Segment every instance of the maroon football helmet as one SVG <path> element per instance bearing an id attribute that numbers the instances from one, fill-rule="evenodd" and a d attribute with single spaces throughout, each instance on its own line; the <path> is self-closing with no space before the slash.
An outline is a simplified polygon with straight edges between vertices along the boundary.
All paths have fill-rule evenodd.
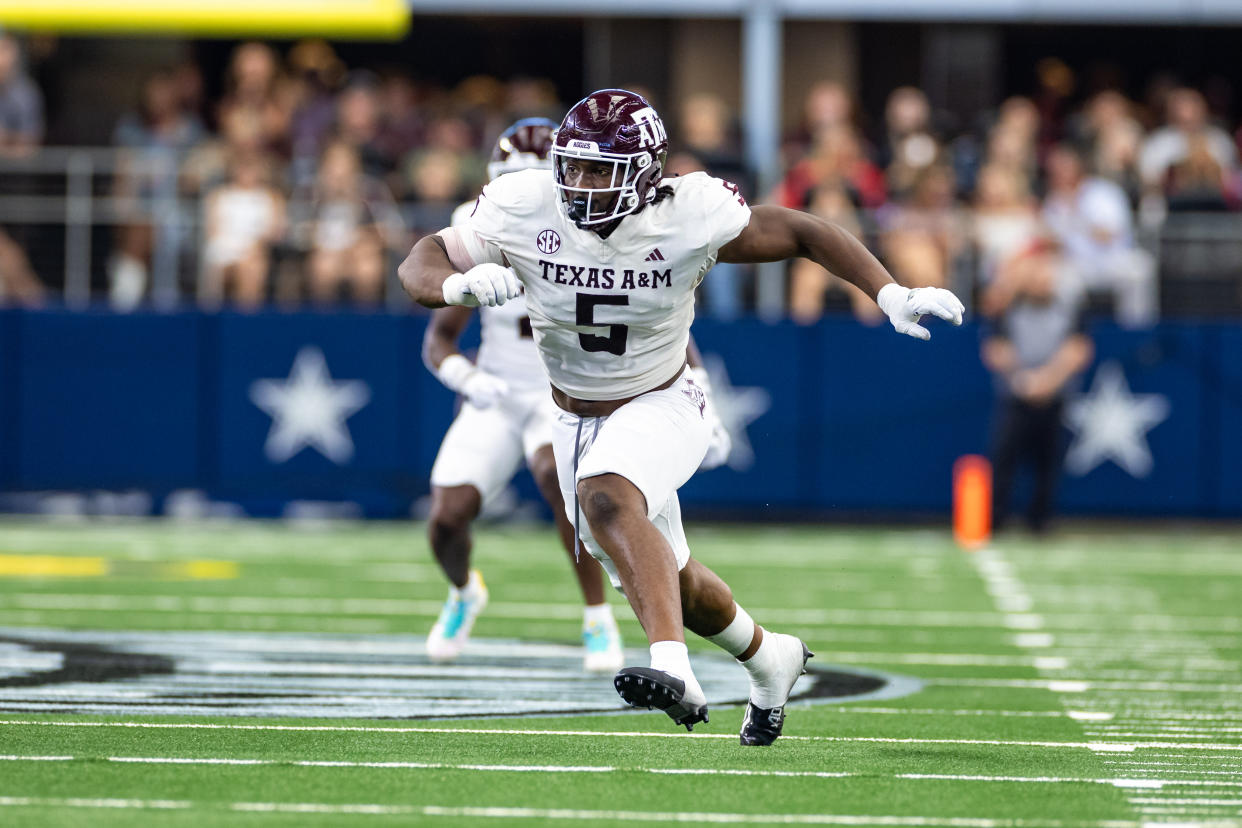
<path id="1" fill-rule="evenodd" d="M 552 165 L 550 157 L 553 136 L 558 124 L 546 118 L 527 118 L 515 122 L 499 136 L 487 168 L 489 179 L 494 179 L 505 173 L 532 168 L 550 169 Z"/>
<path id="2" fill-rule="evenodd" d="M 622 89 L 606 89 L 592 93 L 569 110 L 556 133 L 552 149 L 553 167 L 556 185 L 561 194 L 561 204 L 570 219 L 583 228 L 605 224 L 640 210 L 653 199 L 662 176 L 668 145 L 666 131 L 658 114 L 642 96 Z M 592 188 L 568 184 L 567 171 L 583 166 L 611 168 L 611 181 L 608 187 Z"/>

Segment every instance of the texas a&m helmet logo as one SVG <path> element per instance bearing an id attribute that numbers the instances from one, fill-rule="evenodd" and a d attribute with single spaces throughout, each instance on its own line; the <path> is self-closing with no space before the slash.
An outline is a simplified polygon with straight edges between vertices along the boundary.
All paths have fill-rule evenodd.
<path id="1" fill-rule="evenodd" d="M 538 250 L 545 255 L 555 254 L 559 249 L 561 245 L 561 239 L 559 235 L 555 230 L 550 229 L 546 229 L 538 234 L 536 241 Z"/>
<path id="2" fill-rule="evenodd" d="M 660 118 L 653 108 L 649 106 L 632 113 L 631 117 L 640 130 L 640 147 L 646 148 L 658 146 L 667 142 L 667 134 Z"/>

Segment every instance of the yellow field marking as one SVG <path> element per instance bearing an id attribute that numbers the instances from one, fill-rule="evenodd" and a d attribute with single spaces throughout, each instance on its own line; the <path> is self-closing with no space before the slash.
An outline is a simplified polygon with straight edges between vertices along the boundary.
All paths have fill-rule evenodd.
<path id="1" fill-rule="evenodd" d="M 71 557 L 44 555 L 16 555 L 0 554 L 0 576 L 17 577 L 85 577 L 106 575 L 109 569 L 107 560 L 97 557 Z"/>
<path id="2" fill-rule="evenodd" d="M 210 580 L 238 578 L 239 568 L 236 562 L 220 560 L 194 560 L 186 562 L 167 564 L 161 567 L 168 577 Z"/>
<path id="3" fill-rule="evenodd" d="M 101 557 L 0 554 L 0 577 L 103 577 L 111 575 L 168 579 L 214 580 L 237 578 L 240 574 L 237 562 L 224 560 L 195 560 L 180 562 L 110 561 Z"/>

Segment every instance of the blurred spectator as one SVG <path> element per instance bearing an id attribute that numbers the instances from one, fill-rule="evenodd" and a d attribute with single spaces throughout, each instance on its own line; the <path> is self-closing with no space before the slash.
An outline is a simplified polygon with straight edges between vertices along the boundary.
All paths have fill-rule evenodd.
<path id="1" fill-rule="evenodd" d="M 846 124 L 825 128 L 819 132 L 811 154 L 794 165 L 778 185 L 771 198 L 775 203 L 796 209 L 804 209 L 813 191 L 826 182 L 839 181 L 845 186 L 854 204 L 868 209 L 882 206 L 886 197 L 883 173 L 863 154 L 861 140 L 856 129 Z"/>
<path id="2" fill-rule="evenodd" d="M 240 307 L 255 308 L 266 299 L 272 245 L 283 235 L 285 220 L 284 198 L 270 184 L 272 166 L 266 158 L 255 153 L 237 154 L 232 163 L 229 181 L 210 192 L 204 205 L 204 227 L 203 272 L 199 287 L 200 302 L 209 307 L 216 307 L 227 297 Z"/>
<path id="3" fill-rule="evenodd" d="M 855 317 L 868 324 L 877 324 L 885 318 L 873 300 L 863 291 L 852 284 L 836 278 L 826 270 L 808 259 L 798 258 L 791 261 L 790 311 L 792 319 L 799 324 L 813 324 L 823 315 L 826 294 L 834 290 L 843 290 L 848 294 Z M 863 233 L 857 212 L 849 195 L 839 182 L 828 182 L 815 190 L 807 207 L 808 212 L 835 223 L 863 241 Z"/>
<path id="4" fill-rule="evenodd" d="M 881 245 L 884 260 L 898 282 L 911 287 L 947 287 L 955 260 L 964 248 L 966 233 L 954 204 L 954 183 L 952 170 L 942 163 L 924 169 L 915 180 L 909 198 L 886 209 L 882 218 Z"/>
<path id="5" fill-rule="evenodd" d="M 363 173 L 357 151 L 347 143 L 335 141 L 328 144 L 322 155 L 309 204 L 309 214 L 304 218 L 301 235 L 309 251 L 307 266 L 309 295 L 315 303 L 324 305 L 337 303 L 346 292 L 356 304 L 376 306 L 382 298 L 385 284 L 387 247 L 405 248 L 404 229 L 391 196 L 383 183 Z"/>
<path id="6" fill-rule="evenodd" d="M 378 88 L 378 79 L 369 73 L 355 72 L 350 75 L 345 87 L 337 97 L 337 111 L 334 137 L 353 146 L 358 153 L 365 175 L 383 179 L 396 167 L 398 159 L 388 157 L 380 140 L 380 102 Z"/>
<path id="7" fill-rule="evenodd" d="M 471 188 L 466 186 L 463 157 L 450 149 L 434 149 L 412 155 L 407 172 L 409 200 L 403 210 L 407 226 L 419 237 L 449 226 L 453 210 L 467 198 Z"/>
<path id="8" fill-rule="evenodd" d="M 855 127 L 856 115 L 853 97 L 843 84 L 830 80 L 823 80 L 814 84 L 806 95 L 803 105 L 802 122 L 794 133 L 787 137 L 782 146 L 782 155 L 787 166 L 792 166 L 803 156 L 812 150 L 821 132 L 828 129 L 840 127 Z"/>
<path id="9" fill-rule="evenodd" d="M 665 175 L 679 175 L 698 170 L 703 170 L 716 177 L 732 182 L 740 188 L 744 197 L 750 197 L 750 184 L 741 156 L 729 107 L 719 96 L 709 93 L 688 95 L 682 102 L 679 112 L 680 139 L 676 143 L 685 149 L 669 159 L 665 167 Z M 718 262 L 703 281 L 700 294 L 707 316 L 725 320 L 737 319 L 742 313 L 745 268 L 735 263 Z"/>
<path id="10" fill-rule="evenodd" d="M 231 118 L 242 117 L 257 125 L 262 150 L 279 153 L 288 158 L 290 151 L 290 131 L 296 91 L 291 88 L 291 81 L 282 72 L 278 55 L 272 47 L 265 43 L 251 41 L 239 45 L 232 54 L 225 81 L 225 94 L 219 108 L 218 117 L 222 130 Z"/>
<path id="11" fill-rule="evenodd" d="M 878 149 L 877 161 L 884 171 L 889 197 L 902 198 L 909 194 L 917 177 L 940 158 L 941 146 L 932 129 L 930 104 L 925 94 L 916 87 L 903 86 L 890 93 L 885 110 L 885 133 Z"/>
<path id="12" fill-rule="evenodd" d="M 1131 207 L 1119 185 L 1101 178 L 1086 176 L 1081 155 L 1071 145 L 1063 143 L 1053 147 L 1046 160 L 1048 191 L 1042 211 L 1045 223 L 1064 251 L 1065 258 L 1079 281 L 1087 290 L 1108 292 L 1113 298 L 1116 317 L 1121 324 L 1133 327 L 1154 324 L 1158 315 L 1158 290 L 1156 266 L 1153 257 L 1137 245 L 1133 236 Z"/>
<path id="13" fill-rule="evenodd" d="M 219 135 L 208 139 L 190 150 L 181 167 L 182 191 L 193 196 L 201 196 L 228 180 L 231 161 L 238 156 L 264 156 L 270 168 L 267 174 L 272 183 L 280 182 L 281 170 L 272 156 L 267 155 L 262 118 L 256 110 L 246 107 L 231 107 L 223 109 Z"/>
<path id="14" fill-rule="evenodd" d="M 1170 173 L 1179 164 L 1190 162 L 1198 178 L 1204 167 L 1204 155 L 1212 159 L 1225 175 L 1232 176 L 1237 168 L 1237 151 L 1227 132 L 1209 123 L 1206 102 L 1198 91 L 1187 88 L 1178 88 L 1169 93 L 1166 102 L 1166 124 L 1149 135 L 1143 144 L 1139 159 L 1139 168 L 1145 192 L 1149 199 L 1161 199 L 1170 195 Z M 1192 153 L 1200 156 L 1192 159 Z M 1148 206 L 1149 211 L 1158 209 Z"/>
<path id="15" fill-rule="evenodd" d="M 682 102 L 679 113 L 680 136 L 677 145 L 701 161 L 704 169 L 713 175 L 736 183 L 748 194 L 749 181 L 743 162 L 733 116 L 727 104 L 719 96 L 709 93 L 699 93 L 687 96 Z"/>
<path id="16" fill-rule="evenodd" d="M 1188 139 L 1186 156 L 1173 164 L 1166 173 L 1165 186 L 1165 195 L 1167 207 L 1170 212 L 1216 212 L 1234 209 L 1237 201 L 1224 168 L 1211 151 L 1207 136 L 1198 133 Z"/>
<path id="17" fill-rule="evenodd" d="M 411 196 L 417 199 L 415 174 L 424 156 L 431 152 L 438 152 L 441 159 L 453 158 L 453 167 L 463 198 L 482 189 L 487 180 L 485 158 L 477 149 L 470 126 L 464 119 L 454 116 L 443 116 L 433 120 L 428 125 L 425 144 L 406 156 L 402 163 L 404 179 L 401 183 L 400 191 L 405 198 Z"/>
<path id="18" fill-rule="evenodd" d="M 336 116 L 335 94 L 345 80 L 347 70 L 330 45 L 321 40 L 304 40 L 295 45 L 287 57 L 292 84 L 285 93 L 292 111 L 289 129 L 292 158 L 292 173 L 294 186 L 310 186 L 315 177 L 315 166 L 335 124 Z"/>
<path id="19" fill-rule="evenodd" d="M 201 68 L 194 59 L 184 59 L 172 67 L 171 72 L 180 108 L 192 119 L 203 122 L 206 114 L 204 81 Z"/>
<path id="20" fill-rule="evenodd" d="M 41 92 L 24 70 L 20 46 L 12 34 L 0 30 L 0 155 L 14 157 L 30 154 L 42 140 L 44 131 L 44 104 Z"/>
<path id="21" fill-rule="evenodd" d="M 1133 205 L 1137 205 L 1141 194 L 1141 180 L 1138 173 L 1138 155 L 1143 139 L 1143 128 L 1131 114 L 1131 103 L 1120 92 L 1109 90 L 1095 95 L 1087 103 L 1077 131 L 1076 142 L 1082 147 L 1091 168 L 1101 177 L 1112 181 L 1122 187 Z"/>
<path id="22" fill-rule="evenodd" d="M 117 309 L 131 309 L 141 301 L 148 288 L 148 273 L 156 243 L 157 226 L 164 254 L 159 267 L 175 269 L 177 262 L 176 252 L 185 223 L 179 214 L 177 196 L 178 170 L 182 157 L 206 136 L 201 121 L 184 111 L 175 78 L 169 71 L 159 71 L 143 82 L 139 109 L 121 117 L 114 132 L 114 142 L 120 149 L 115 187 L 121 214 L 124 218 L 109 267 L 110 300 Z"/>
<path id="23" fill-rule="evenodd" d="M 19 45 L 13 35 L 0 30 L 0 157 L 18 158 L 34 153 L 42 139 L 44 130 L 43 99 L 40 90 L 25 73 Z M 43 288 L 22 248 L 4 229 L 0 227 L 0 302 L 10 301 L 20 304 L 38 304 L 43 298 Z"/>
<path id="24" fill-rule="evenodd" d="M 989 132 L 985 154 L 985 163 L 1006 169 L 1021 177 L 1028 185 L 1036 180 L 1038 169 L 1038 163 L 1034 140 L 1015 127 L 996 126 Z"/>
<path id="25" fill-rule="evenodd" d="M 0 227 L 0 305 L 9 304 L 36 306 L 42 303 L 44 296 L 44 288 L 32 268 L 28 258 L 23 249 Z"/>
<path id="26" fill-rule="evenodd" d="M 994 470 L 994 525 L 999 529 L 1005 526 L 1010 513 L 1014 480 L 1020 467 L 1029 462 L 1034 473 L 1034 494 L 1026 512 L 1028 527 L 1037 534 L 1047 531 L 1053 510 L 1054 497 L 1062 466 L 1061 425 L 1065 394 L 1092 359 L 1093 345 L 1083 330 L 1081 292 L 1054 245 L 1039 245 L 1008 264 L 983 294 L 983 308 L 993 327 L 983 340 L 981 354 L 985 366 L 994 374 L 997 403 L 994 428 L 992 458 Z"/>
<path id="27" fill-rule="evenodd" d="M 971 222 L 971 233 L 978 259 L 977 283 L 982 286 L 991 282 L 1004 264 L 1029 246 L 1041 233 L 1042 228 L 1036 204 L 1021 173 L 998 164 L 988 164 L 979 171 L 976 182 Z"/>
<path id="28" fill-rule="evenodd" d="M 983 163 L 1007 168 L 1020 176 L 1028 188 L 1036 182 L 1039 170 L 1039 140 L 1040 126 L 1038 110 L 1028 98 L 1015 96 L 1005 100 L 998 111 L 996 120 L 988 132 L 985 149 Z"/>
<path id="29" fill-rule="evenodd" d="M 1035 138 L 1040 152 L 1062 137 L 1067 104 L 1077 85 L 1077 78 L 1073 69 L 1058 57 L 1047 57 L 1037 61 L 1035 68 L 1037 87 L 1031 99 L 1020 99 L 1032 104 L 1031 116 L 1036 132 Z"/>
<path id="30" fill-rule="evenodd" d="M 509 80 L 505 86 L 505 116 L 502 120 L 514 121 L 534 117 L 544 117 L 559 123 L 565 112 L 565 107 L 558 98 L 554 84 L 549 79 L 524 76 L 518 76 Z"/>
<path id="31" fill-rule="evenodd" d="M 379 90 L 381 119 L 375 144 L 384 157 L 399 163 L 409 153 L 425 141 L 426 119 L 419 105 L 417 89 L 410 77 L 399 73 L 390 73 L 382 79 Z"/>
<path id="32" fill-rule="evenodd" d="M 507 89 L 499 79 L 489 75 L 477 75 L 465 79 L 455 87 L 441 114 L 452 115 L 466 125 L 469 133 L 469 144 L 472 150 L 479 151 L 489 137 L 498 136 L 511 121 L 505 114 L 507 103 Z"/>

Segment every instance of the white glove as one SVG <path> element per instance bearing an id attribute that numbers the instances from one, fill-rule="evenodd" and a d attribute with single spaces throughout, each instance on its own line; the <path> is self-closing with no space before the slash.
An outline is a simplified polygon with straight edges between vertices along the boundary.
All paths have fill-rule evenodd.
<path id="1" fill-rule="evenodd" d="M 450 389 L 466 397 L 469 403 L 477 408 L 484 409 L 492 406 L 509 392 L 509 385 L 502 379 L 479 369 L 465 357 L 459 354 L 452 354 L 444 359 L 436 373 L 441 382 Z"/>
<path id="2" fill-rule="evenodd" d="M 726 463 L 732 450 L 732 440 L 713 403 L 709 375 L 704 367 L 689 367 L 690 378 L 704 390 L 706 401 L 703 416 L 712 428 L 708 448 L 698 470 L 708 470 L 716 468 Z"/>
<path id="3" fill-rule="evenodd" d="M 454 273 L 445 279 L 442 289 L 443 297 L 446 304 L 472 307 L 481 306 L 491 307 L 499 306 L 520 295 L 521 285 L 512 269 L 493 263 L 483 263 L 474 267 L 463 273 Z"/>
<path id="4" fill-rule="evenodd" d="M 908 289 L 894 283 L 883 286 L 877 296 L 877 304 L 889 318 L 893 326 L 898 332 L 923 340 L 930 339 L 930 332 L 918 323 L 923 314 L 930 314 L 956 325 L 962 324 L 964 306 L 952 292 L 942 288 L 926 287 Z"/>

